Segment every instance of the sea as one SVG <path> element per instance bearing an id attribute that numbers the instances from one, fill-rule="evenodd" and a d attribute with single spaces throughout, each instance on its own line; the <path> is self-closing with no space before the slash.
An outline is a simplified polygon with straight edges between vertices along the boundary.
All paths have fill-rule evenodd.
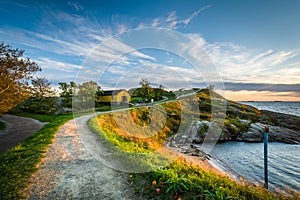
<path id="1" fill-rule="evenodd" d="M 257 185 L 264 185 L 264 150 L 263 143 L 228 142 L 221 144 L 217 144 L 210 153 L 221 161 L 224 165 L 250 182 Z M 300 192 L 300 145 L 295 145 L 273 142 L 268 144 L 268 161 L 269 165 L 268 169 L 269 183 L 269 189 L 272 191 L 281 190 L 285 189 Z M 239 102 L 241 103 L 253 106 L 261 110 L 266 110 L 299 116 L 300 116 L 300 102 Z"/>

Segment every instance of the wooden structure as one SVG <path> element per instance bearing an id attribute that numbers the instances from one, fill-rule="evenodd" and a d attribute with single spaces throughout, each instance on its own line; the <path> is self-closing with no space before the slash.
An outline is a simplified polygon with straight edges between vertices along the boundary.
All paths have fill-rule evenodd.
<path id="1" fill-rule="evenodd" d="M 99 96 L 99 102 L 102 103 L 120 104 L 125 103 L 129 103 L 131 100 L 131 96 L 125 89 L 122 89 L 118 90 L 114 90 L 104 91 L 104 93 L 103 94 Z"/>

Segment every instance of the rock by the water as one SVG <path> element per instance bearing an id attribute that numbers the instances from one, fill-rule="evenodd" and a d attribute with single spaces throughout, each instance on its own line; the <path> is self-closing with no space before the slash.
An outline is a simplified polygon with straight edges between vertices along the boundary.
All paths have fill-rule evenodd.
<path id="1" fill-rule="evenodd" d="M 300 144 L 300 132 L 289 129 L 276 126 L 271 126 L 269 130 L 269 141 L 272 142 L 282 142 L 290 144 Z"/>
<path id="2" fill-rule="evenodd" d="M 269 136 L 268 138 L 269 142 L 282 142 L 292 144 L 300 144 L 300 132 L 298 131 L 293 130 L 277 126 L 270 126 L 269 131 Z M 239 141 L 252 142 L 263 142 L 264 138 L 264 125 L 260 123 L 252 123 L 249 128 L 247 132 L 241 134 L 239 138 L 238 139 Z"/>
<path id="3" fill-rule="evenodd" d="M 262 110 L 262 115 L 260 120 L 262 123 L 266 123 L 272 125 L 281 127 L 296 131 L 300 131 L 300 117 L 298 116 L 291 115 L 280 113 L 264 110 Z"/>
<path id="4" fill-rule="evenodd" d="M 248 142 L 262 142 L 264 137 L 263 134 L 264 134 L 263 130 L 264 126 L 260 123 L 252 123 L 249 128 L 247 132 L 241 134 L 238 140 Z"/>

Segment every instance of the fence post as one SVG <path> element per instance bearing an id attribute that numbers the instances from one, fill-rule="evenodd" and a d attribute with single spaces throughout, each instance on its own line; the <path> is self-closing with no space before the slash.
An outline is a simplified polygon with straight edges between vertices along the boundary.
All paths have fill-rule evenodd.
<path id="1" fill-rule="evenodd" d="M 267 190 L 268 188 L 268 140 L 269 126 L 267 125 L 265 125 L 264 130 L 264 175 L 265 183 L 264 185 Z"/>

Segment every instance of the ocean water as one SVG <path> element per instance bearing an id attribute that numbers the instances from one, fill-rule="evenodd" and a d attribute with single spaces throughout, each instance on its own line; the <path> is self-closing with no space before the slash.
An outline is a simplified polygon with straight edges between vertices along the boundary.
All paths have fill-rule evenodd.
<path id="1" fill-rule="evenodd" d="M 264 184 L 264 154 L 263 143 L 255 143 L 233 142 L 228 142 L 221 144 L 217 144 L 212 151 L 211 154 L 215 156 L 220 160 L 227 166 L 236 172 L 250 182 L 262 185 Z M 292 145 L 280 143 L 269 143 L 268 147 L 269 175 L 269 189 L 274 191 L 278 189 L 288 188 L 295 191 L 300 191 L 300 145 Z"/>
<path id="2" fill-rule="evenodd" d="M 300 102 L 240 102 L 240 103 L 252 106 L 257 108 L 261 110 L 268 110 L 272 111 L 277 112 L 294 115 L 299 116 L 300 116 Z"/>
<path id="3" fill-rule="evenodd" d="M 264 154 L 263 143 L 228 142 L 223 144 L 217 144 L 212 151 L 211 154 L 215 156 L 230 168 L 252 183 L 256 183 L 262 185 L 264 184 Z M 269 171 L 269 189 L 272 190 L 287 188 L 299 192 L 300 190 L 300 145 L 293 145 L 275 142 L 277 143 L 269 143 L 268 151 Z M 256 108 L 300 116 L 300 102 L 240 102 L 242 103 L 256 107 Z"/>

